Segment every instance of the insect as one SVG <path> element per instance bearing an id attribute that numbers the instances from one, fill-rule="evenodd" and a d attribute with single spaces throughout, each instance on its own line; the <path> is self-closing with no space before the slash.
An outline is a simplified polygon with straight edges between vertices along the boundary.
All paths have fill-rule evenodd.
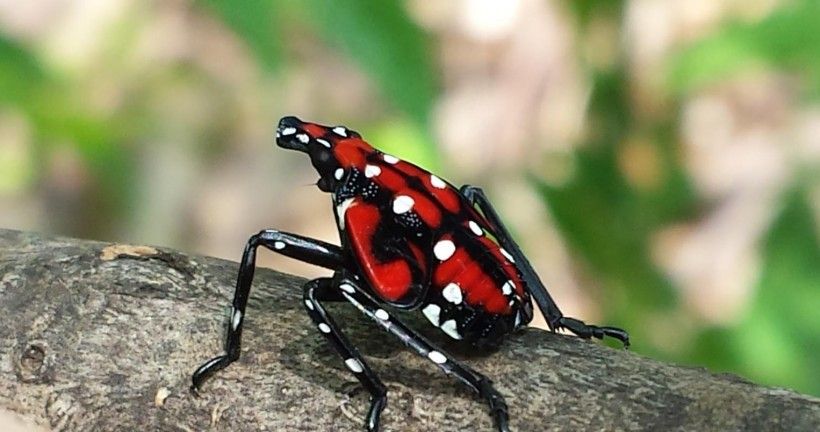
<path id="1" fill-rule="evenodd" d="M 550 330 L 566 329 L 583 338 L 612 336 L 628 346 L 628 333 L 620 328 L 590 325 L 563 315 L 480 188 L 468 185 L 458 188 L 419 167 L 373 148 L 357 132 L 341 126 L 325 126 L 285 116 L 278 124 L 276 138 L 277 146 L 306 153 L 319 175 L 318 189 L 331 194 L 341 246 L 281 231 L 264 230 L 249 238 L 241 261 L 226 340 L 226 353 L 204 363 L 192 374 L 192 389 L 195 393 L 206 378 L 239 359 L 242 325 L 254 271 L 256 250 L 260 246 L 301 261 L 334 270 L 333 277 L 313 279 L 303 286 L 304 305 L 309 316 L 370 395 L 370 407 L 364 423 L 367 430 L 378 431 L 381 412 L 387 404 L 387 389 L 325 309 L 323 302 L 347 301 L 418 354 L 447 373 L 455 376 L 487 403 L 498 431 L 509 431 L 508 408 L 502 395 L 494 388 L 491 380 L 448 354 L 389 313 L 388 309 L 418 310 L 435 326 L 452 339 L 486 350 L 498 346 L 506 336 L 528 324 L 533 318 L 533 300 L 546 318 Z"/>

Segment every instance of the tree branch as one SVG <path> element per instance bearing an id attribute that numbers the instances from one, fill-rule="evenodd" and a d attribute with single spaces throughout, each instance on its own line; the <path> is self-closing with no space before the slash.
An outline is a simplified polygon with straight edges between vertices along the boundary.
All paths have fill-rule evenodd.
<path id="1" fill-rule="evenodd" d="M 368 398 L 307 318 L 301 300 L 302 279 L 267 270 L 257 271 L 245 326 L 242 358 L 206 383 L 199 399 L 188 393 L 191 371 L 221 350 L 227 311 L 237 269 L 236 263 L 158 248 L 123 246 L 0 230 L 0 409 L 56 430 L 199 430 L 316 430 L 355 431 L 361 429 Z M 820 430 L 820 400 L 786 390 L 761 387 L 734 376 L 665 364 L 629 352 L 533 329 L 512 336 L 497 353 L 465 360 L 493 379 L 510 406 L 512 429 L 519 431 L 562 430 Z M 425 431 L 493 430 L 486 407 L 462 386 L 392 340 L 346 304 L 330 308 L 389 388 L 389 406 L 383 416 L 384 430 Z M 430 326 L 405 316 L 416 329 Z"/>

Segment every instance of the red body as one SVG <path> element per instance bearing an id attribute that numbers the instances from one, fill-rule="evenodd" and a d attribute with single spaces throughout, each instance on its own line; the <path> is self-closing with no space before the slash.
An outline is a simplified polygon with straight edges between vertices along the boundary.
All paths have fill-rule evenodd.
<path id="1" fill-rule="evenodd" d="M 339 166 L 334 174 L 338 184 L 333 193 L 340 236 L 359 272 L 375 295 L 393 306 L 409 309 L 419 308 L 430 321 L 454 339 L 463 339 L 478 344 L 494 344 L 499 338 L 532 319 L 530 298 L 511 255 L 499 247 L 493 227 L 456 188 L 420 167 L 380 152 L 346 129 L 333 129 L 333 133 L 320 125 L 308 124 L 303 128 L 315 139 L 321 138 L 330 143 L 332 154 Z"/>

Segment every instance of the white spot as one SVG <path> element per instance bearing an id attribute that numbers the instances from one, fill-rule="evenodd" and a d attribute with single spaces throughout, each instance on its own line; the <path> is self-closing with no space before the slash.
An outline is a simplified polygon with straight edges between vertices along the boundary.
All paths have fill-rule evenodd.
<path id="1" fill-rule="evenodd" d="M 330 326 L 325 323 L 320 323 L 318 326 L 319 330 L 323 333 L 330 333 L 331 331 Z"/>
<path id="2" fill-rule="evenodd" d="M 333 132 L 343 137 L 347 137 L 347 130 L 346 128 L 341 126 L 337 126 L 332 129 Z"/>
<path id="3" fill-rule="evenodd" d="M 442 294 L 445 299 L 452 303 L 456 304 L 460 304 L 463 299 L 462 292 L 459 286 L 455 283 L 450 283 L 442 290 Z"/>
<path id="4" fill-rule="evenodd" d="M 439 322 L 440 314 L 441 310 L 439 306 L 435 304 L 430 304 L 425 307 L 422 310 L 423 313 L 432 324 L 437 327 L 439 326 Z"/>
<path id="5" fill-rule="evenodd" d="M 351 285 L 346 283 L 342 283 L 339 287 L 344 291 L 351 294 L 355 293 L 355 289 Z"/>
<path id="6" fill-rule="evenodd" d="M 389 315 L 386 311 L 382 309 L 378 309 L 375 313 L 375 316 L 380 319 L 383 320 L 387 320 L 389 319 Z"/>
<path id="7" fill-rule="evenodd" d="M 512 281 L 508 280 L 502 287 L 502 291 L 504 295 L 510 295 L 512 292 L 514 288 L 514 284 Z"/>
<path id="8" fill-rule="evenodd" d="M 399 162 L 399 159 L 391 155 L 387 154 L 383 154 L 382 159 L 387 163 L 393 165 L 391 164 L 395 164 Z"/>
<path id="9" fill-rule="evenodd" d="M 345 360 L 346 367 L 347 366 L 352 372 L 357 373 L 361 373 L 363 370 L 363 366 L 359 360 L 354 358 L 349 358 Z"/>
<path id="10" fill-rule="evenodd" d="M 327 141 L 323 139 L 317 139 L 315 140 L 324 146 L 328 148 L 332 147 L 331 146 L 331 144 Z"/>
<path id="11" fill-rule="evenodd" d="M 445 332 L 449 336 L 454 339 L 458 340 L 463 339 L 459 333 L 458 334 L 456 320 L 450 319 L 441 324 L 441 330 Z"/>
<path id="12" fill-rule="evenodd" d="M 274 249 L 279 250 L 284 249 L 286 245 L 285 244 L 285 243 L 281 241 L 277 241 L 275 242 L 274 243 Z"/>
<path id="13" fill-rule="evenodd" d="M 508 253 L 505 249 L 501 248 L 499 250 L 504 257 L 512 263 L 516 263 L 515 262 L 511 254 Z"/>
<path id="14" fill-rule="evenodd" d="M 348 208 L 350 207 L 354 200 L 354 198 L 348 198 L 337 206 L 336 209 L 338 217 L 339 225 L 342 230 L 345 226 L 345 214 Z"/>
<path id="15" fill-rule="evenodd" d="M 342 168 L 337 168 L 334 173 L 334 178 L 340 181 L 344 174 L 344 169 Z"/>
<path id="16" fill-rule="evenodd" d="M 368 164 L 365 168 L 365 175 L 367 178 L 371 178 L 377 176 L 381 173 L 381 168 L 377 166 Z"/>
<path id="17" fill-rule="evenodd" d="M 514 322 L 514 327 L 518 327 L 521 323 L 522 320 L 521 313 L 520 311 L 516 313 L 515 324 Z"/>
<path id="18" fill-rule="evenodd" d="M 236 330 L 241 322 L 242 317 L 242 313 L 239 309 L 235 309 L 233 313 L 232 322 L 232 330 Z"/>
<path id="19" fill-rule="evenodd" d="M 431 183 L 433 187 L 440 189 L 445 189 L 446 187 L 446 183 L 438 177 L 434 175 L 431 175 L 430 178 Z"/>
<path id="20" fill-rule="evenodd" d="M 300 134 L 296 135 L 296 137 L 299 141 L 305 144 L 307 144 L 308 143 L 310 139 L 308 135 L 304 134 Z"/>
<path id="21" fill-rule="evenodd" d="M 312 302 L 309 300 L 304 300 L 304 302 L 306 306 L 309 310 L 314 310 L 314 306 Z"/>
<path id="22" fill-rule="evenodd" d="M 448 259 L 454 254 L 455 250 L 455 246 L 453 242 L 449 240 L 441 240 L 435 244 L 433 251 L 435 256 L 441 261 L 444 261 Z"/>
<path id="23" fill-rule="evenodd" d="M 280 138 L 281 136 L 280 132 L 278 131 L 277 131 L 275 136 L 277 137 L 275 138 Z"/>
<path id="24" fill-rule="evenodd" d="M 447 360 L 447 358 L 441 353 L 437 351 L 433 350 L 428 353 L 428 358 L 437 364 L 444 364 Z"/>
<path id="25" fill-rule="evenodd" d="M 282 129 L 281 134 L 281 135 L 286 136 L 292 135 L 292 134 L 296 133 L 296 128 L 290 127 L 289 127 Z"/>
<path id="26" fill-rule="evenodd" d="M 468 223 L 470 229 L 475 235 L 479 236 L 483 235 L 483 231 L 479 225 L 475 221 L 471 220 Z"/>
<path id="27" fill-rule="evenodd" d="M 399 195 L 394 199 L 393 204 L 393 212 L 396 214 L 402 214 L 410 211 L 415 203 L 413 199 L 409 196 L 405 195 Z"/>

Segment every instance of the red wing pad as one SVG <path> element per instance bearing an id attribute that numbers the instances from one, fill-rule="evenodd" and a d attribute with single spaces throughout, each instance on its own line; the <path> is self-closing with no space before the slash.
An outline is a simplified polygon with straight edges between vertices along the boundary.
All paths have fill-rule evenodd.
<path id="1" fill-rule="evenodd" d="M 361 266 L 362 273 L 375 293 L 384 300 L 399 307 L 411 307 L 420 302 L 426 292 L 424 283 L 425 265 L 420 259 L 423 254 L 412 244 L 401 239 L 378 239 L 377 233 L 382 222 L 378 208 L 374 205 L 356 200 L 352 203 L 345 213 L 345 232 L 349 240 L 351 248 Z"/>

